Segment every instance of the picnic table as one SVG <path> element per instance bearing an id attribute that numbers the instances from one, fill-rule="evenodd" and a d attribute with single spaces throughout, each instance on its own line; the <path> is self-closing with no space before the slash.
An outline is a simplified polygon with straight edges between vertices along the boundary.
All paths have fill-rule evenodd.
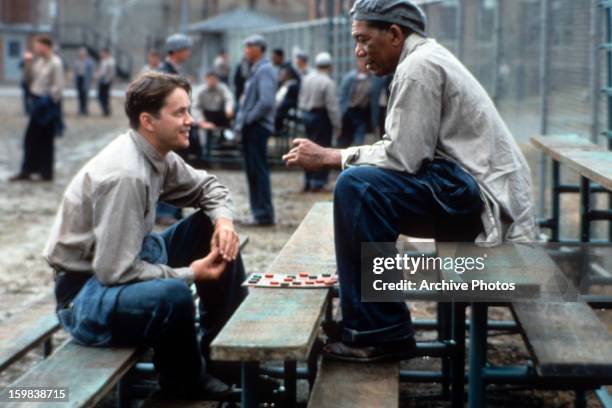
<path id="1" fill-rule="evenodd" d="M 612 337 L 603 323 L 580 297 L 580 293 L 571 289 L 570 279 L 563 279 L 564 272 L 551 257 L 546 247 L 532 244 L 514 244 L 485 250 L 494 267 L 477 273 L 478 278 L 490 282 L 502 280 L 515 283 L 517 289 L 528 288 L 522 295 L 522 299 L 513 300 L 511 296 L 500 296 L 498 301 L 494 297 L 471 301 L 469 341 L 469 407 L 474 408 L 486 407 L 486 385 L 492 383 L 529 384 L 540 388 L 576 390 L 576 406 L 585 406 L 584 390 L 594 390 L 603 395 L 603 389 L 598 389 L 602 385 L 612 383 Z M 509 306 L 520 328 L 523 338 L 536 364 L 535 370 L 529 366 L 491 367 L 487 364 L 487 343 L 488 307 L 501 305 Z M 452 253 L 456 248 L 440 248 L 441 253 Z M 516 257 L 517 262 L 504 263 L 511 257 Z M 561 301 L 564 295 L 571 295 L 566 301 Z M 448 279 L 448 271 L 442 271 L 443 276 Z M 588 267 L 580 271 L 588 274 Z M 582 264 L 589 265 L 591 261 L 587 260 Z M 612 254 L 612 244 L 607 249 Z M 528 296 L 534 297 L 530 302 Z"/>
<path id="2" fill-rule="evenodd" d="M 260 363 L 266 361 L 283 361 L 287 405 L 295 404 L 296 361 L 308 361 L 308 377 L 315 377 L 317 355 L 313 348 L 320 324 L 328 308 L 332 293 L 330 289 L 281 289 L 251 288 L 250 293 L 218 336 L 211 342 L 211 356 L 214 360 L 237 361 L 242 363 L 242 404 L 246 407 L 257 406 L 258 400 L 255 388 Z M 439 341 L 417 343 L 417 355 L 441 357 L 444 363 L 442 372 L 400 372 L 398 362 L 375 367 L 323 361 L 313 388 L 309 406 L 315 407 L 334 406 L 367 406 L 375 393 L 363 391 L 382 387 L 389 391 L 385 399 L 378 399 L 378 406 L 397 406 L 399 399 L 399 379 L 438 381 L 451 385 L 453 406 L 463 406 L 464 400 L 465 316 L 465 303 L 440 303 L 439 307 L 441 319 L 424 325 L 439 330 Z M 277 274 L 295 274 L 306 271 L 310 274 L 334 273 L 336 268 L 333 235 L 333 213 L 332 202 L 315 204 L 266 272 Z M 420 300 L 432 300 L 426 297 Z M 418 328 L 420 322 L 414 322 Z"/>
<path id="3" fill-rule="evenodd" d="M 532 143 L 552 159 L 552 181 L 551 198 L 552 214 L 549 219 L 542 222 L 540 226 L 551 228 L 551 241 L 559 241 L 560 195 L 566 193 L 580 193 L 580 241 L 587 242 L 591 240 L 591 225 L 592 221 L 609 220 L 610 224 L 608 241 L 612 241 L 612 209 L 603 210 L 593 209 L 591 197 L 593 192 L 605 193 L 612 197 L 612 152 L 591 142 L 587 139 L 573 134 L 565 135 L 535 136 L 530 139 Z M 560 169 L 561 163 L 581 176 L 579 186 L 561 184 Z"/>

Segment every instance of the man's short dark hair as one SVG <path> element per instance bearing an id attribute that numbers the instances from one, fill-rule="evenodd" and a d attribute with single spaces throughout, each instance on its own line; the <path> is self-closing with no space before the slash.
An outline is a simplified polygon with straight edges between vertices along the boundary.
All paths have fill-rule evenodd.
<path id="1" fill-rule="evenodd" d="M 273 54 L 282 58 L 284 58 L 284 50 L 280 48 L 275 48 L 272 52 Z"/>
<path id="2" fill-rule="evenodd" d="M 148 113 L 158 118 L 160 111 L 164 105 L 167 97 L 177 88 L 183 88 L 189 95 L 192 91 L 188 81 L 184 78 L 180 76 L 158 72 L 148 72 L 141 75 L 129 85 L 126 93 L 125 112 L 129 119 L 130 127 L 136 130 L 140 125 L 140 114 L 144 112 Z"/>
<path id="3" fill-rule="evenodd" d="M 52 38 L 47 35 L 42 34 L 37 36 L 36 36 L 35 40 L 41 44 L 42 44 L 50 48 L 54 47 L 53 46 L 53 42 Z"/>
<path id="4" fill-rule="evenodd" d="M 373 20 L 368 20 L 364 22 L 366 22 L 367 26 L 371 28 L 375 28 L 382 31 L 388 31 L 393 24 L 397 25 L 401 30 L 405 37 L 407 37 L 414 32 L 414 31 L 407 27 L 393 23 L 383 21 Z"/>

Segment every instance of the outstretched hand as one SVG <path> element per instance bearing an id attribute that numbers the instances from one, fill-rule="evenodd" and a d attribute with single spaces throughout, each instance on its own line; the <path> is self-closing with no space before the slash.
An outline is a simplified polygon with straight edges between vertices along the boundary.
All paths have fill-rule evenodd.
<path id="1" fill-rule="evenodd" d="M 341 168 L 341 156 L 339 150 L 323 147 L 307 139 L 297 138 L 292 143 L 294 147 L 286 154 L 281 158 L 285 161 L 286 165 L 291 167 L 296 166 L 301 167 L 307 171 L 315 171 L 328 168 Z"/>

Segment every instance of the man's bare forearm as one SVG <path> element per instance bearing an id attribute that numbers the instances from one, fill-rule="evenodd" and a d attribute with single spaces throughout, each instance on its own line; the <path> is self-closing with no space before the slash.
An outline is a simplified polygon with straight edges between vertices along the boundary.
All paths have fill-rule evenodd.
<path id="1" fill-rule="evenodd" d="M 323 164 L 325 168 L 341 170 L 342 168 L 342 164 L 341 149 L 327 148 L 326 147 L 325 152 L 323 159 Z"/>

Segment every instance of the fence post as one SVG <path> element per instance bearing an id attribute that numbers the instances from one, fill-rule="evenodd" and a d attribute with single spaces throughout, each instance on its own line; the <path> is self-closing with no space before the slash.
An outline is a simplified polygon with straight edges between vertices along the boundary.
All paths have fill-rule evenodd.
<path id="1" fill-rule="evenodd" d="M 327 0 L 327 8 L 328 28 L 327 26 L 328 32 L 327 34 L 328 38 L 328 42 L 327 40 L 328 47 L 332 47 L 334 42 L 334 25 L 333 21 L 334 9 L 334 1 L 332 0 Z M 331 49 L 328 51 L 333 52 Z"/>
<path id="2" fill-rule="evenodd" d="M 545 135 L 548 131 L 549 86 L 550 56 L 550 0 L 541 0 L 540 19 L 541 23 L 540 44 L 540 100 L 540 134 Z M 540 182 L 539 195 L 539 216 L 544 218 L 546 181 L 546 168 L 547 160 L 545 155 L 541 152 L 539 163 L 539 178 Z"/>
<path id="3" fill-rule="evenodd" d="M 494 34 L 495 38 L 494 53 L 493 76 L 493 87 L 492 85 L 493 94 L 492 98 L 496 106 L 499 102 L 501 86 L 500 81 L 500 67 L 503 57 L 503 38 L 502 6 L 503 2 L 501 0 L 497 0 L 495 9 L 494 20 Z"/>
<path id="4" fill-rule="evenodd" d="M 457 0 L 456 26 L 457 48 L 457 56 L 461 62 L 464 58 L 464 43 L 465 11 L 464 0 Z"/>
<path id="5" fill-rule="evenodd" d="M 600 84 L 601 66 L 601 56 L 600 52 L 601 34 L 601 22 L 599 12 L 599 0 L 591 0 L 590 32 L 591 42 L 590 78 L 591 92 L 591 140 L 597 144 L 599 137 L 600 130 L 599 126 L 600 94 L 601 82 Z"/>

